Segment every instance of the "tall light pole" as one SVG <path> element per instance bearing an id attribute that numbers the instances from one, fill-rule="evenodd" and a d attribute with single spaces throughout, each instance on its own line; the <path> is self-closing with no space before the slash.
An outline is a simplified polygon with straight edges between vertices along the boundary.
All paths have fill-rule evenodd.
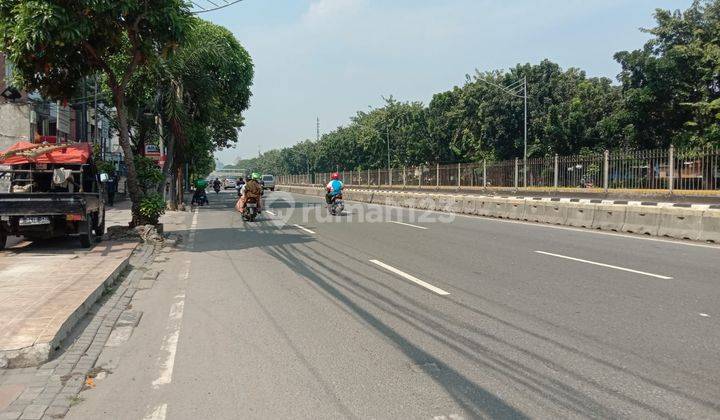
<path id="1" fill-rule="evenodd" d="M 527 189 L 527 148 L 528 126 L 528 99 L 527 76 L 524 76 L 522 80 L 517 81 L 508 86 L 500 85 L 481 78 L 476 79 L 478 80 L 495 87 L 512 96 L 520 98 L 524 100 L 524 143 L 523 166 L 523 187 Z"/>
<path id="2" fill-rule="evenodd" d="M 386 127 L 386 131 L 387 149 L 387 160 L 388 174 L 390 174 L 390 166 L 391 168 L 390 159 L 390 144 L 389 127 L 389 123 Z"/>

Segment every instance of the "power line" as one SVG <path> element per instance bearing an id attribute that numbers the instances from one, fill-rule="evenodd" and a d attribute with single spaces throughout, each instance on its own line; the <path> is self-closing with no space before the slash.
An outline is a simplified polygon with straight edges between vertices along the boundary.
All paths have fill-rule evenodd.
<path id="1" fill-rule="evenodd" d="M 190 3 L 196 7 L 194 8 L 200 10 L 193 10 L 192 13 L 197 14 L 206 13 L 222 9 L 233 5 L 238 3 L 243 0 L 204 0 L 205 4 L 200 0 L 192 0 Z"/>

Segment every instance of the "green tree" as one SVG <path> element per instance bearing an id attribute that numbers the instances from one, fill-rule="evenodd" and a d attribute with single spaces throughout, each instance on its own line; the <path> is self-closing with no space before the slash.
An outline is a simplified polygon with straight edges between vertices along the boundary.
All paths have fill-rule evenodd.
<path id="1" fill-rule="evenodd" d="M 720 41 L 720 0 L 695 0 L 690 8 L 684 11 L 656 10 L 655 15 L 657 27 L 645 31 L 654 37 L 640 50 L 619 52 L 614 57 L 623 66 L 619 77 L 623 87 L 628 129 L 634 143 L 643 148 L 665 147 L 672 143 L 677 146 L 700 145 L 709 143 L 720 144 Z"/>
<path id="2" fill-rule="evenodd" d="M 44 1 L 26 0 L 5 0 L 0 3 L 0 30 L 2 47 L 16 67 L 21 84 L 29 90 L 38 90 L 48 98 L 68 99 L 85 76 L 103 72 L 113 95 L 114 103 L 117 110 L 120 142 L 128 169 L 128 192 L 133 204 L 133 224 L 143 223 L 144 219 L 139 210 L 141 195 L 129 137 L 125 90 L 137 69 L 159 55 L 168 54 L 183 37 L 189 14 L 186 3 L 181 0 L 48 0 Z"/>

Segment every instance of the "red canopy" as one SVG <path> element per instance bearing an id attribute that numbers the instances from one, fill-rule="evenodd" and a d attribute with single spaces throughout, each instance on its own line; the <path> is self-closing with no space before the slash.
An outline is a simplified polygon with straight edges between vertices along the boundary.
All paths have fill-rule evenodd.
<path id="1" fill-rule="evenodd" d="M 0 153 L 0 164 L 11 165 L 16 165 L 32 163 L 49 164 L 85 164 L 89 162 L 91 155 L 91 147 L 90 143 L 76 143 L 65 147 L 40 154 L 32 158 L 20 155 L 11 155 L 4 159 L 2 157 L 6 153 L 14 151 L 31 150 L 41 145 L 25 142 L 19 142 Z M 54 145 L 44 145 L 47 146 L 56 146 Z"/>

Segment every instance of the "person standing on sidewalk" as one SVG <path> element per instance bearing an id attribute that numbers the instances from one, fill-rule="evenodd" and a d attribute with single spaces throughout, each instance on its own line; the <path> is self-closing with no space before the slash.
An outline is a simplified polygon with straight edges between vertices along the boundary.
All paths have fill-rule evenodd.
<path id="1" fill-rule="evenodd" d="M 118 183 L 118 178 L 115 172 L 112 172 L 108 178 L 106 184 L 106 188 L 108 200 L 108 206 L 114 206 L 115 195 L 117 191 Z"/>

